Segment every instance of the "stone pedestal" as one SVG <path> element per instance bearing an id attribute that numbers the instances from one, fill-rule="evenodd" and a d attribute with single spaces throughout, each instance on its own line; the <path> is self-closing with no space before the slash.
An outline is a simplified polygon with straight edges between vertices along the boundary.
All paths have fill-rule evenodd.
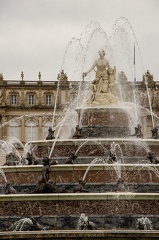
<path id="1" fill-rule="evenodd" d="M 115 138 L 113 137 L 121 138 L 130 136 L 129 121 L 128 113 L 126 108 L 114 107 L 93 107 L 95 108 L 75 109 L 78 113 L 78 119 L 79 123 L 78 123 L 82 128 L 82 138 Z"/>

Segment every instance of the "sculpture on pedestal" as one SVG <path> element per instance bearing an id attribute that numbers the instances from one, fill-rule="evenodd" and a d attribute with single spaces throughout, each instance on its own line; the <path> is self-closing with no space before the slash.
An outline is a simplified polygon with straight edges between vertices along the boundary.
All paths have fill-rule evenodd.
<path id="1" fill-rule="evenodd" d="M 88 104 L 100 105 L 98 104 L 108 105 L 113 104 L 117 102 L 117 97 L 114 95 L 115 91 L 115 82 L 116 70 L 115 66 L 113 69 L 110 65 L 109 62 L 105 57 L 105 52 L 102 48 L 98 53 L 99 53 L 99 58 L 95 60 L 95 61 L 91 68 L 85 72 L 83 73 L 83 77 L 87 76 L 88 72 L 89 73 L 96 68 L 95 73 L 96 71 L 95 79 L 92 81 L 90 89 L 92 93 L 92 95 L 90 99 L 88 100 Z"/>
<path id="2" fill-rule="evenodd" d="M 58 73 L 57 79 L 60 81 L 67 81 L 68 79 L 67 74 L 63 71 L 65 70 L 61 70 L 60 73 Z"/>

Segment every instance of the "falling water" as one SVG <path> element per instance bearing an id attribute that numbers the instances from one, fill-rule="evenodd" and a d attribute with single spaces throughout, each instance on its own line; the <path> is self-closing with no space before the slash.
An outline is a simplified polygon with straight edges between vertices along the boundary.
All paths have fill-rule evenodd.
<path id="1" fill-rule="evenodd" d="M 6 183 L 7 183 L 7 179 L 5 175 L 3 170 L 1 169 L 0 168 L 0 173 L 3 178 L 5 182 Z"/>
<path id="2" fill-rule="evenodd" d="M 94 164 L 98 162 L 102 162 L 103 164 L 107 163 L 104 161 L 106 160 L 98 157 L 94 159 L 93 159 L 87 168 L 84 175 L 82 179 L 84 182 L 84 180 L 86 177 L 88 172 L 93 165 Z"/>
<path id="3" fill-rule="evenodd" d="M 75 153 L 75 155 L 76 155 L 83 145 L 89 141 L 90 140 L 87 140 L 83 142 L 78 148 Z"/>
<path id="4" fill-rule="evenodd" d="M 15 229 L 14 227 L 13 231 L 23 231 L 25 227 L 26 224 L 29 228 L 29 226 L 33 226 L 33 223 L 31 219 L 27 218 L 22 218 L 24 219 L 21 219 L 14 224 Z"/>

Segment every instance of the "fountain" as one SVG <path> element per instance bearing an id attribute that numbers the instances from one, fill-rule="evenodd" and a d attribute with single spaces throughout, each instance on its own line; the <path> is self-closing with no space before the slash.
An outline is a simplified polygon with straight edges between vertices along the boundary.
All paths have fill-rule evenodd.
<path id="1" fill-rule="evenodd" d="M 90 88 L 86 89 L 87 82 L 80 83 L 79 93 L 74 111 L 76 118 L 75 131 L 69 139 L 60 139 L 59 135 L 63 124 L 67 118 L 72 107 L 68 108 L 65 117 L 60 123 L 55 138 L 54 134 L 55 127 L 49 129 L 49 135 L 46 140 L 38 141 L 33 141 L 27 144 L 28 153 L 25 151 L 25 159 L 29 161 L 26 165 L 2 166 L 5 176 L 6 182 L 14 184 L 12 188 L 4 195 L 4 182 L 1 183 L 1 193 L 0 197 L 1 205 L 0 231 L 8 229 L 14 232 L 0 232 L 1 240 L 6 236 L 28 239 L 69 239 L 73 238 L 84 239 L 106 239 L 125 238 L 130 240 L 132 236 L 137 239 L 157 237 L 159 233 L 158 212 L 159 189 L 158 185 L 159 175 L 159 160 L 155 157 L 159 154 L 158 147 L 159 141 L 155 131 L 153 138 L 145 139 L 142 130 L 142 123 L 138 113 L 140 108 L 136 101 L 136 95 L 134 96 L 135 102 L 125 102 L 120 81 L 116 82 L 116 67 L 111 65 L 105 57 L 105 52 L 102 48 L 99 52 L 99 57 L 89 69 L 81 74 L 84 80 L 95 68 L 95 78 L 91 78 Z M 123 79 L 125 92 L 126 84 L 131 85 L 133 94 L 136 94 L 132 84 Z M 40 231 L 29 233 L 28 231 L 36 230 Z M 17 231 L 24 231 L 18 235 Z M 145 85 L 147 80 L 145 76 Z M 135 133 L 131 132 L 135 129 Z"/>

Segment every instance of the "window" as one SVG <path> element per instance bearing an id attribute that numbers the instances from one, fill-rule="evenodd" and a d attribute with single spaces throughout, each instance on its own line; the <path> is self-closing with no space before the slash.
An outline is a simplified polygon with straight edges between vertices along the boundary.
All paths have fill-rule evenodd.
<path id="1" fill-rule="evenodd" d="M 27 142 L 37 140 L 37 130 L 36 123 L 33 121 L 31 121 L 27 123 L 26 132 L 26 140 Z"/>
<path id="2" fill-rule="evenodd" d="M 17 101 L 18 103 L 17 99 L 17 95 L 11 95 L 11 105 L 17 105 Z"/>
<path id="3" fill-rule="evenodd" d="M 52 100 L 51 95 L 45 95 L 45 99 L 46 105 L 51 105 L 52 101 L 50 100 Z"/>
<path id="4" fill-rule="evenodd" d="M 48 131 L 49 127 L 52 127 L 52 122 L 50 121 L 48 121 L 44 123 L 44 138 L 45 140 L 48 134 Z"/>
<path id="5" fill-rule="evenodd" d="M 29 105 L 34 105 L 34 95 L 29 95 L 28 97 L 28 101 Z"/>
<path id="6" fill-rule="evenodd" d="M 20 130 L 19 123 L 15 121 L 13 121 L 9 123 L 9 137 L 14 137 L 20 139 Z"/>

